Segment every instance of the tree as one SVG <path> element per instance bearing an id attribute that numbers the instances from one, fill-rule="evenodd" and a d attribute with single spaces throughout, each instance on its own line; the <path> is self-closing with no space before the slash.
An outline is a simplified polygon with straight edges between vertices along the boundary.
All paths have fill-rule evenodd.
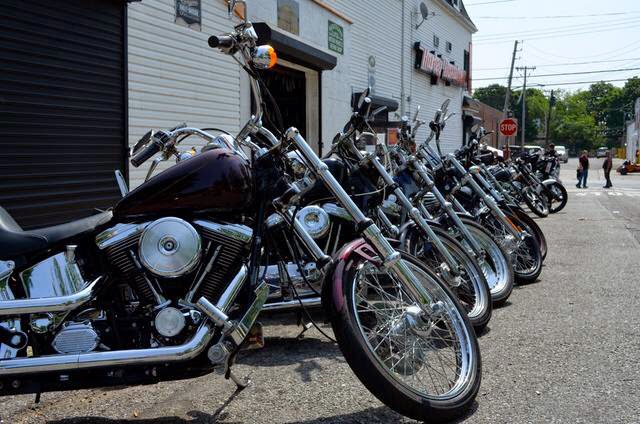
<path id="1" fill-rule="evenodd" d="M 555 143 L 564 145 L 575 151 L 584 150 L 589 150 L 597 147 L 602 144 L 604 140 L 602 128 L 597 122 L 593 114 L 589 113 L 589 109 L 588 102 L 590 97 L 587 91 L 573 94 L 560 94 L 556 106 L 554 116 L 551 125 L 551 136 Z"/>
<path id="2" fill-rule="evenodd" d="M 478 100 L 494 108 L 499 110 L 503 110 L 504 104 L 507 88 L 499 84 L 493 84 L 486 87 L 479 88 L 474 91 L 473 97 Z"/>
<path id="3" fill-rule="evenodd" d="M 584 98 L 587 103 L 587 110 L 594 118 L 597 125 L 602 129 L 604 137 L 609 146 L 616 145 L 623 132 L 623 123 L 622 96 L 623 90 L 609 83 L 600 82 L 592 85 L 583 94 Z"/>

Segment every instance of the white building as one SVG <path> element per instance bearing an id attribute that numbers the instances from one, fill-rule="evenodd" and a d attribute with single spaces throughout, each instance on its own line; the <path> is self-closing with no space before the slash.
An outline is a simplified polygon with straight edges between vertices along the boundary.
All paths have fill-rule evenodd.
<path id="1" fill-rule="evenodd" d="M 282 110 L 285 127 L 296 125 L 315 149 L 327 151 L 327 145 L 349 118 L 351 96 L 370 85 L 376 97 L 398 102 L 398 110 L 389 114 L 389 121 L 397 121 L 402 114 L 410 114 L 421 104 L 423 119 L 429 119 L 445 99 L 451 99 L 450 111 L 459 114 L 450 120 L 443 136 L 443 146 L 449 150 L 459 146 L 463 138 L 463 100 L 471 79 L 471 38 L 476 29 L 465 10 L 461 0 L 423 0 L 431 15 L 421 25 L 420 0 L 382 0 L 371 2 L 348 0 L 248 0 L 249 19 L 254 23 L 263 43 L 272 45 L 279 54 L 279 66 L 264 77 Z M 230 31 L 239 18 L 229 19 L 225 0 L 145 0 L 128 5 L 129 141 L 133 145 L 147 130 L 172 127 L 181 122 L 200 127 L 218 127 L 235 134 L 248 118 L 251 108 L 249 88 L 245 74 L 232 59 L 207 46 L 207 37 Z M 133 170 L 129 173 L 132 186 L 139 185 L 147 170 Z"/>

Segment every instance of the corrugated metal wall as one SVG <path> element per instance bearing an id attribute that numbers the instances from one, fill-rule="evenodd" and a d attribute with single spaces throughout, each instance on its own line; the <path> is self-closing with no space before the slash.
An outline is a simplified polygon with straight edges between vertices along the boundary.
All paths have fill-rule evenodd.
<path id="1" fill-rule="evenodd" d="M 129 36 L 129 143 L 133 144 L 150 129 L 167 129 L 183 122 L 196 127 L 219 127 L 234 134 L 239 131 L 240 119 L 240 69 L 231 58 L 208 46 L 207 40 L 210 35 L 230 32 L 236 22 L 228 19 L 226 6 L 221 0 L 202 1 L 202 30 L 198 31 L 175 23 L 175 0 L 153 0 L 130 4 L 128 12 Z M 132 187 L 139 185 L 145 177 L 149 163 L 139 169 L 130 167 L 130 183 Z M 199 146 L 203 144 L 193 137 L 186 142 L 185 147 Z M 167 162 L 161 169 L 176 162 Z"/>
<path id="2" fill-rule="evenodd" d="M 125 97 L 124 26 L 125 6 L 121 0 L 67 0 L 63 2 L 46 0 L 4 0 L 0 9 L 0 130 L 0 204 L 11 212 L 19 223 L 26 227 L 51 225 L 94 213 L 94 208 L 109 208 L 119 197 L 112 171 L 124 165 L 124 142 L 126 131 Z"/>

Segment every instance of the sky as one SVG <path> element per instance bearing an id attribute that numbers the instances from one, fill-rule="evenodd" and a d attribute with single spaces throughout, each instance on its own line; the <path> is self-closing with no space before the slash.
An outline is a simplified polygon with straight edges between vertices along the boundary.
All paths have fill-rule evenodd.
<path id="1" fill-rule="evenodd" d="M 552 89 L 575 90 L 587 88 L 590 84 L 553 85 L 565 83 L 618 80 L 640 75 L 640 0 L 603 1 L 599 0 L 467 0 L 463 2 L 479 31 L 473 36 L 473 87 L 477 88 L 496 83 L 506 84 L 515 40 L 523 41 L 516 56 L 516 67 L 535 66 L 535 70 L 530 71 L 526 84 L 547 91 Z M 523 71 L 514 70 L 513 88 L 523 87 Z M 625 81 L 611 81 L 613 85 L 622 86 Z M 560 73 L 582 73 L 571 75 L 548 75 Z"/>

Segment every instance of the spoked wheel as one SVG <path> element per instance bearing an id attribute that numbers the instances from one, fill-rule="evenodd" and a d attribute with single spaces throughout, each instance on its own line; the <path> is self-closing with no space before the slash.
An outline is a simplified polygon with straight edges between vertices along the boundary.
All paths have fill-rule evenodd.
<path id="1" fill-rule="evenodd" d="M 543 218 L 549 216 L 549 208 L 546 197 L 539 194 L 531 187 L 524 188 L 523 198 L 529 209 L 538 216 Z"/>
<path id="2" fill-rule="evenodd" d="M 404 247 L 408 252 L 422 261 L 431 270 L 446 280 L 450 289 L 457 297 L 459 301 L 468 314 L 469 319 L 474 327 L 478 332 L 484 329 L 490 320 L 492 313 L 492 306 L 489 286 L 482 270 L 477 262 L 458 241 L 441 228 L 433 227 L 438 237 L 458 264 L 460 271 L 458 276 L 452 275 L 448 278 L 442 267 L 445 262 L 444 256 L 438 251 L 430 240 L 426 240 L 417 228 L 412 227 L 407 230 Z"/>
<path id="3" fill-rule="evenodd" d="M 549 209 L 550 213 L 556 213 L 562 210 L 566 206 L 568 199 L 568 194 L 564 186 L 558 182 L 554 182 L 546 186 L 548 193 L 548 199 Z"/>
<path id="4" fill-rule="evenodd" d="M 543 262 L 545 260 L 548 252 L 548 248 L 546 238 L 542 230 L 534 219 L 521 209 L 517 208 L 514 208 L 510 211 L 504 211 L 507 216 L 517 225 L 525 230 L 534 237 L 540 249 L 542 260 Z"/>
<path id="5" fill-rule="evenodd" d="M 399 413 L 419 421 L 446 422 L 459 417 L 466 413 L 478 392 L 481 378 L 481 360 L 477 341 L 464 311 L 443 282 L 415 259 L 403 253 L 403 259 L 428 293 L 430 302 L 421 306 L 413 300 L 399 280 L 390 271 L 380 271 L 375 265 L 359 257 L 349 261 L 342 276 L 342 293 L 334 293 L 333 303 L 344 305 L 332 314 L 332 325 L 339 345 L 347 362 L 360 380 L 378 399 Z"/>
<path id="6" fill-rule="evenodd" d="M 539 246 L 535 238 L 529 235 L 522 240 L 516 240 L 505 226 L 511 224 L 504 224 L 493 216 L 489 214 L 482 218 L 482 224 L 493 236 L 494 240 L 500 244 L 506 251 L 510 253 L 516 282 L 523 284 L 534 282 L 539 276 L 542 270 L 542 258 Z"/>
<path id="7" fill-rule="evenodd" d="M 513 289 L 514 281 L 514 277 L 513 264 L 510 256 L 501 245 L 496 242 L 487 231 L 475 222 L 469 219 L 461 218 L 464 224 L 483 250 L 486 256 L 484 261 L 480 264 L 488 284 L 492 301 L 494 306 L 498 306 L 504 304 L 511 294 Z M 471 248 L 463 238 L 459 236 L 461 242 L 469 251 Z"/>

